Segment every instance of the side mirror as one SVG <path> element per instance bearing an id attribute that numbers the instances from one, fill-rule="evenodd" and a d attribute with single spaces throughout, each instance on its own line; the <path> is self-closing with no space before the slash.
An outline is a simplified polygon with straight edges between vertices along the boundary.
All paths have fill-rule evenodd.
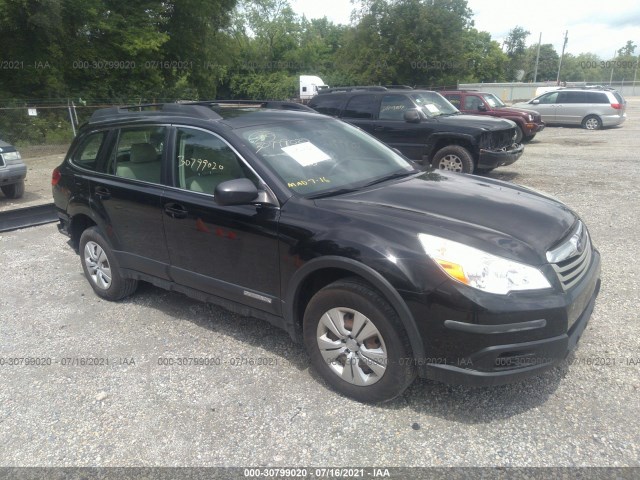
<path id="1" fill-rule="evenodd" d="M 486 112 L 487 110 L 487 109 L 486 105 L 482 104 L 479 104 L 478 106 L 478 110 L 482 112 Z"/>
<path id="2" fill-rule="evenodd" d="M 222 206 L 250 204 L 258 198 L 258 191 L 255 185 L 249 180 L 245 178 L 229 180 L 217 185 L 214 192 L 214 198 L 217 204 Z"/>
<path id="3" fill-rule="evenodd" d="M 541 102 L 537 99 L 533 100 L 530 102 L 535 105 L 539 104 Z"/>
<path id="4" fill-rule="evenodd" d="M 404 112 L 403 117 L 405 121 L 405 122 L 412 123 L 420 123 L 421 119 L 420 112 L 416 109 L 409 109 Z"/>

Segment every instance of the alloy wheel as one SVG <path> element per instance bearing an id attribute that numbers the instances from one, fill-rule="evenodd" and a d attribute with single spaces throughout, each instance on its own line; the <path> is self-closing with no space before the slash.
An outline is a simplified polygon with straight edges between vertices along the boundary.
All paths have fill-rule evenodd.
<path id="1" fill-rule="evenodd" d="M 381 379 L 387 369 L 387 349 L 381 334 L 372 321 L 360 312 L 349 308 L 340 307 L 329 310 L 323 314 L 318 324 L 316 337 L 319 350 L 330 370 L 348 383 L 359 386 L 366 386 L 374 384 Z"/>

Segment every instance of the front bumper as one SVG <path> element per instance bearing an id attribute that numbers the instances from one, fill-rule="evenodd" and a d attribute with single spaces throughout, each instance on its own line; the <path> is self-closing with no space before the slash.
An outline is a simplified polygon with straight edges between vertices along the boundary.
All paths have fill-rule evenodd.
<path id="1" fill-rule="evenodd" d="M 534 123 L 536 122 L 528 122 L 524 124 L 524 135 L 528 137 L 529 136 L 535 135 L 537 133 L 541 132 L 545 127 L 546 126 L 544 122 Z"/>
<path id="2" fill-rule="evenodd" d="M 17 183 L 25 178 L 27 173 L 27 169 L 26 165 L 21 163 L 22 164 L 9 164 L 5 166 L 0 166 L 0 186 L 4 185 L 8 185 Z"/>
<path id="3" fill-rule="evenodd" d="M 491 169 L 512 164 L 520 158 L 524 150 L 524 146 L 521 144 L 515 144 L 504 150 L 494 150 L 480 149 L 477 168 L 484 169 Z"/>
<path id="4" fill-rule="evenodd" d="M 600 255 L 594 248 L 592 261 L 588 272 L 580 283 L 569 292 L 532 295 L 499 299 L 490 306 L 475 298 L 463 306 L 449 292 L 442 301 L 432 297 L 427 304 L 416 298 L 408 302 L 415 319 L 423 319 L 419 326 L 425 349 L 425 358 L 415 359 L 420 376 L 446 383 L 473 386 L 488 386 L 514 382 L 538 374 L 553 367 L 563 360 L 576 345 L 590 319 L 600 287 Z"/>

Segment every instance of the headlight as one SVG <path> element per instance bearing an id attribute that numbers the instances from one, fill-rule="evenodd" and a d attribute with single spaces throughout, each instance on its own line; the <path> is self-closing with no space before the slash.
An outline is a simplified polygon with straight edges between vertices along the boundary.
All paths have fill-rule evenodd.
<path id="1" fill-rule="evenodd" d="M 6 160 L 20 160 L 21 158 L 19 152 L 15 151 L 11 152 L 6 152 L 2 153 L 2 157 Z"/>
<path id="2" fill-rule="evenodd" d="M 533 116 L 530 114 L 528 114 L 528 118 L 527 116 L 529 122 L 532 122 L 533 120 Z"/>
<path id="3" fill-rule="evenodd" d="M 505 295 L 511 291 L 524 290 L 536 290 L 550 288 L 550 283 L 542 273 L 537 268 L 502 258 L 463 244 L 427 234 L 418 234 L 419 239 L 427 255 L 434 260 L 445 273 L 455 280 L 472 287 L 486 292 Z"/>

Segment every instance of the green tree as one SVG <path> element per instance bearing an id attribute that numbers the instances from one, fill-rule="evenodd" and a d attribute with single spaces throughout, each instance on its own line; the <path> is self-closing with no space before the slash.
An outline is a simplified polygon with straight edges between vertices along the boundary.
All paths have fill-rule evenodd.
<path id="1" fill-rule="evenodd" d="M 517 26 L 510 30 L 504 42 L 503 47 L 509 59 L 506 71 L 507 81 L 513 81 L 520 80 L 523 78 L 526 67 L 526 38 L 529 36 L 530 32 L 519 26 Z"/>
<path id="2" fill-rule="evenodd" d="M 403 0 L 388 2 L 381 0 L 363 2 L 356 8 L 353 17 L 355 23 L 345 35 L 345 44 L 337 55 L 339 67 L 360 83 L 377 84 L 389 83 L 417 85 L 453 85 L 466 74 L 468 57 L 465 52 L 465 43 L 470 43 L 466 34 L 473 25 L 466 0 L 433 1 Z"/>
<path id="3" fill-rule="evenodd" d="M 460 82 L 495 82 L 504 81 L 508 58 L 505 53 L 501 50 L 499 43 L 493 40 L 488 32 L 480 32 L 473 28 L 465 34 L 465 44 L 466 70 L 460 78 Z"/>
<path id="4" fill-rule="evenodd" d="M 540 48 L 536 81 L 550 81 L 556 79 L 559 65 L 559 56 L 552 44 L 541 44 Z M 535 71 L 536 59 L 538 55 L 538 44 L 527 47 L 523 56 L 523 68 L 525 71 L 523 81 L 529 82 L 533 81 Z M 563 72 L 567 69 L 563 62 Z M 563 80 L 567 76 L 563 74 Z"/>

